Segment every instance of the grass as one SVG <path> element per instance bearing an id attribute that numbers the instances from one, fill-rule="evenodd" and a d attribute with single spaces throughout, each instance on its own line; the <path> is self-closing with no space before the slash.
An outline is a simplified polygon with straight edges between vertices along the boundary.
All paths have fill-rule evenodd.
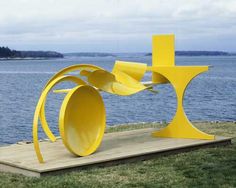
<path id="1" fill-rule="evenodd" d="M 97 167 L 56 176 L 51 176 L 39 178 L 35 178 L 25 177 L 21 175 L 15 175 L 7 173 L 0 173 L 0 187 L 12 187 L 16 188 L 37 187 L 43 188 L 50 187 L 103 187 L 170 187 L 221 187 L 236 187 L 236 134 L 236 124 L 228 122 L 226 123 L 206 123 L 195 123 L 196 127 L 206 132 L 218 135 L 234 137 L 233 140 L 233 144 L 228 146 L 201 149 L 190 152 L 167 156 L 160 157 L 145 161 L 140 161 L 133 163 L 102 168 Z M 142 124 L 138 125 L 127 125 L 119 126 L 107 129 L 107 132 L 112 132 L 151 127 L 159 128 L 165 126 L 162 124 Z"/>

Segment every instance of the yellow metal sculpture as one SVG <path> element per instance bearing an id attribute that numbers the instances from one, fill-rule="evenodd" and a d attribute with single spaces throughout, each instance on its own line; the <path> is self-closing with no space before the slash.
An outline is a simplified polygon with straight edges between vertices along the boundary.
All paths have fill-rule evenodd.
<path id="1" fill-rule="evenodd" d="M 39 146 L 38 133 L 38 123 L 40 119 L 43 130 L 50 140 L 54 142 L 56 138 L 51 131 L 48 125 L 45 114 L 45 106 L 47 95 L 54 86 L 61 82 L 69 81 L 76 84 L 75 88 L 69 89 L 54 90 L 55 93 L 67 93 L 61 106 L 59 117 L 59 129 L 60 135 L 65 146 L 70 152 L 78 156 L 86 156 L 92 154 L 99 146 L 103 137 L 106 125 L 106 115 L 103 101 L 99 91 L 102 91 L 117 95 L 126 96 L 134 94 L 143 90 L 148 90 L 153 92 L 153 85 L 160 84 L 170 83 L 175 90 L 177 98 L 177 108 L 176 113 L 171 123 L 165 128 L 161 130 L 153 132 L 151 136 L 158 137 L 185 138 L 200 139 L 214 139 L 214 136 L 202 132 L 193 126 L 185 114 L 183 104 L 184 92 L 191 80 L 199 74 L 208 70 L 208 66 L 175 66 L 174 35 L 157 35 L 153 37 L 152 62 L 152 67 L 142 63 L 116 61 L 112 72 L 108 72 L 102 68 L 93 65 L 81 64 L 68 67 L 60 71 L 50 79 L 44 88 L 37 104 L 34 116 L 33 127 L 33 141 L 37 157 L 40 163 L 44 162 Z M 152 82 L 140 82 L 147 71 L 152 71 Z M 74 71 L 79 71 L 78 75 L 67 75 Z"/>

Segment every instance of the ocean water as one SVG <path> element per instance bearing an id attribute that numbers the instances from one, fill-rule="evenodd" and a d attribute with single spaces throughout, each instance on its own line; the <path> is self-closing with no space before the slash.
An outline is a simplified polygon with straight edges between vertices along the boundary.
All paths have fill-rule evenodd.
<path id="1" fill-rule="evenodd" d="M 140 54 L 121 54 L 117 57 L 68 57 L 63 59 L 47 60 L 30 60 L 8 61 L 0 61 L 0 144 L 8 144 L 23 140 L 32 140 L 32 123 L 35 107 L 43 87 L 47 81 L 54 73 L 67 66 L 75 64 L 90 63 L 111 70 L 116 59 L 123 60 L 141 62 L 151 65 L 151 57 Z M 214 56 L 186 57 L 178 56 L 176 59 L 176 65 L 210 65 L 212 66 L 208 72 L 202 74 L 193 80 L 187 89 L 185 95 L 184 105 L 186 113 L 190 120 L 195 121 L 236 121 L 236 56 Z M 106 108 L 107 118 L 107 125 L 140 122 L 158 122 L 162 121 L 169 122 L 175 113 L 176 107 L 176 97 L 173 88 L 169 85 L 159 85 L 155 87 L 159 92 L 157 95 L 146 91 L 127 97 L 114 96 L 106 93 L 102 93 Z M 59 108 L 65 95 L 50 93 L 46 107 L 47 118 L 50 126 L 54 133 L 58 136 L 58 118 Z M 151 74 L 146 74 L 143 80 L 151 80 Z M 40 128 L 39 133 L 40 137 L 46 137 Z M 68 83 L 63 87 L 71 87 Z"/>

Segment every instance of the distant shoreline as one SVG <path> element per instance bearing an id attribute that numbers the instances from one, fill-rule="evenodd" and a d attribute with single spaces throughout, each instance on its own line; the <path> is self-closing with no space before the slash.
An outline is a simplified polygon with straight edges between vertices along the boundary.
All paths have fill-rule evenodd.
<path id="1" fill-rule="evenodd" d="M 139 54 L 145 56 L 150 56 L 153 54 L 151 53 L 144 53 L 146 52 L 140 53 L 115 53 L 97 52 L 77 52 L 73 53 L 63 53 L 64 57 L 118 57 L 123 55 L 121 54 Z M 236 53 L 233 53 L 221 51 L 175 51 L 175 55 L 178 56 L 232 56 L 236 55 Z"/>
<path id="2" fill-rule="evenodd" d="M 231 56 L 236 55 L 236 53 L 231 53 L 223 51 L 175 51 L 175 55 L 178 56 Z M 147 53 L 146 56 L 150 56 L 153 54 L 151 53 Z"/>

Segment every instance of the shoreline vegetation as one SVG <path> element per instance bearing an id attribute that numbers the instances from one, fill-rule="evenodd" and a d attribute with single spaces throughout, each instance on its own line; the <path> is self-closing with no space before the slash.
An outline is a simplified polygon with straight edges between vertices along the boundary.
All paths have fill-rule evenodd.
<path id="1" fill-rule="evenodd" d="M 36 59 L 40 59 L 57 58 L 62 58 L 64 57 L 63 54 L 53 51 L 22 51 L 12 50 L 7 47 L 0 47 L 0 59 L 3 60 L 13 60 L 30 59 L 28 60 Z"/>
<path id="2" fill-rule="evenodd" d="M 48 176 L 40 178 L 24 177 L 26 176 L 0 172 L 0 187 L 37 187 L 41 188 L 54 187 L 99 187 L 103 188 L 122 187 L 213 187 L 236 187 L 236 162 L 235 158 L 236 154 L 236 126 L 235 122 L 195 122 L 194 125 L 202 131 L 212 134 L 222 136 L 232 137 L 232 144 L 227 146 L 212 147 L 166 156 L 159 157 L 148 160 L 129 163 L 106 167 L 94 167 L 58 175 L 56 176 Z M 134 124 L 110 127 L 106 129 L 106 132 L 117 132 L 151 127 L 158 129 L 165 127 L 165 123 L 144 123 L 140 124 Z"/>

